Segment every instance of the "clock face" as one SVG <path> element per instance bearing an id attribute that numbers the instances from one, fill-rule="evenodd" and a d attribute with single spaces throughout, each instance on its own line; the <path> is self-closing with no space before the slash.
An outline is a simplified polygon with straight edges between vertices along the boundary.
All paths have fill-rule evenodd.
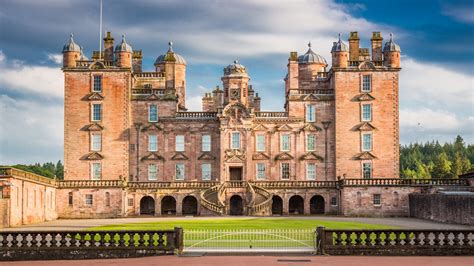
<path id="1" fill-rule="evenodd" d="M 238 100 L 240 97 L 240 90 L 238 89 L 232 89 L 230 92 L 230 96 L 232 100 Z"/>

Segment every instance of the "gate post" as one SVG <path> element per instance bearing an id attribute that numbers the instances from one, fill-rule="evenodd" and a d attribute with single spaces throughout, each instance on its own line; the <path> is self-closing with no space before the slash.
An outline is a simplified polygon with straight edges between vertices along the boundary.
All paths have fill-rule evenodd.
<path id="1" fill-rule="evenodd" d="M 318 226 L 316 229 L 316 251 L 318 255 L 322 255 L 324 254 L 325 238 L 325 227 Z"/>
<path id="2" fill-rule="evenodd" d="M 175 234 L 175 248 L 177 252 L 177 255 L 181 255 L 183 253 L 184 243 L 184 239 L 183 228 L 181 227 L 176 227 L 174 228 Z"/>

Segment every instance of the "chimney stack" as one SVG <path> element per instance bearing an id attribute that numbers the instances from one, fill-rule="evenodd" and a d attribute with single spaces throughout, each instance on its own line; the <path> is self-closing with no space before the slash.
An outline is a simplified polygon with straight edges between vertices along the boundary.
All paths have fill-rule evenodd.
<path id="1" fill-rule="evenodd" d="M 382 43 L 383 39 L 380 32 L 373 32 L 372 35 L 371 41 L 372 57 L 372 61 L 377 62 L 382 62 Z"/>
<path id="2" fill-rule="evenodd" d="M 113 61 L 114 59 L 114 39 L 111 35 L 111 32 L 107 32 L 106 37 L 103 39 L 104 43 L 104 55 L 103 59 L 106 61 Z"/>
<path id="3" fill-rule="evenodd" d="M 360 38 L 359 40 L 358 32 L 350 32 L 350 36 L 348 40 L 349 42 L 349 60 L 352 61 L 359 61 L 359 44 Z"/>

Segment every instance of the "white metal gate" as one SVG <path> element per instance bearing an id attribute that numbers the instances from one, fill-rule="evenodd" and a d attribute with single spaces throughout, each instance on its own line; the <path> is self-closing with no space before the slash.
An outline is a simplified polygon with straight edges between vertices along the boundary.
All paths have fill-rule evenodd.
<path id="1" fill-rule="evenodd" d="M 184 251 L 187 252 L 315 252 L 315 239 L 316 233 L 314 229 L 267 229 L 257 230 L 243 229 L 241 230 L 184 230 Z"/>

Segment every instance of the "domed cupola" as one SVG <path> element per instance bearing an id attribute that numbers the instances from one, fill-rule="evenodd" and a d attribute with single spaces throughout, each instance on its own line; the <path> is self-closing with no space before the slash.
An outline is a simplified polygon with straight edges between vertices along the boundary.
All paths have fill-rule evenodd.
<path id="1" fill-rule="evenodd" d="M 81 45 L 80 50 L 80 55 L 79 60 L 83 61 L 87 61 L 90 59 L 84 54 L 83 49 L 83 48 Z"/>
<path id="2" fill-rule="evenodd" d="M 311 48 L 311 43 L 308 43 L 309 50 L 308 48 L 308 50 L 305 54 L 298 57 L 298 60 L 300 64 L 320 64 L 327 65 L 327 63 L 325 59 L 320 55 L 315 53 Z"/>
<path id="3" fill-rule="evenodd" d="M 393 41 L 393 35 L 394 34 L 390 33 L 390 39 L 389 41 L 385 43 L 383 50 L 384 54 L 386 52 L 401 52 L 400 46 Z"/>
<path id="4" fill-rule="evenodd" d="M 78 44 L 74 42 L 73 35 L 73 33 L 71 33 L 68 41 L 63 47 L 62 53 L 69 52 L 79 52 L 80 54 L 81 48 Z"/>
<path id="5" fill-rule="evenodd" d="M 122 40 L 120 44 L 119 44 L 115 47 L 115 51 L 116 53 L 123 52 L 127 52 L 132 53 L 133 51 L 132 47 L 127 43 L 125 39 L 125 35 L 122 35 Z"/>
<path id="6" fill-rule="evenodd" d="M 336 52 L 349 52 L 349 48 L 348 47 L 341 39 L 341 35 L 339 33 L 339 40 L 336 42 L 334 42 L 331 51 L 331 53 Z"/>
<path id="7" fill-rule="evenodd" d="M 154 64 L 155 66 L 159 64 L 163 64 L 166 62 L 174 62 L 175 64 L 179 64 L 186 65 L 186 60 L 180 55 L 174 52 L 172 47 L 174 43 L 170 42 L 168 43 L 169 47 L 169 48 L 166 54 L 160 55 L 156 60 Z"/>
<path id="8" fill-rule="evenodd" d="M 241 65 L 236 59 L 233 63 L 224 68 L 224 76 L 247 76 L 247 71 L 245 67 L 246 66 Z"/>

